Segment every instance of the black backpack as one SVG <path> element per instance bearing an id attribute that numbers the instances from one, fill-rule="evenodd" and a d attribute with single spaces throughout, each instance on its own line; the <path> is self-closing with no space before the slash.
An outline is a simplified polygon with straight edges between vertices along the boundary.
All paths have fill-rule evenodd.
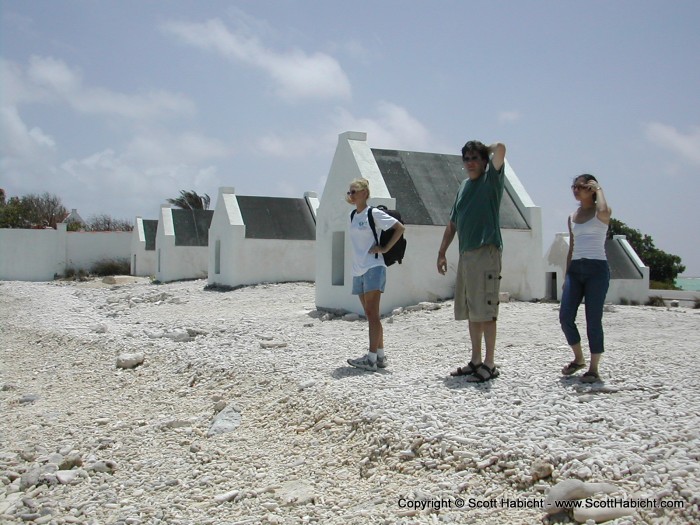
<path id="1" fill-rule="evenodd" d="M 399 239 L 389 251 L 383 254 L 384 261 L 386 266 L 390 266 L 396 262 L 402 264 L 406 248 L 407 242 L 403 235 Z M 368 211 L 368 220 L 374 236 L 376 244 L 380 246 L 385 246 L 390 240 L 393 235 L 393 228 L 382 232 L 378 239 L 371 205 Z M 401 213 L 396 210 L 389 210 L 385 205 L 380 205 L 375 208 L 383 211 L 403 224 Z M 356 213 L 356 210 L 351 211 L 351 222 Z M 379 254 L 375 254 L 377 259 Z"/>

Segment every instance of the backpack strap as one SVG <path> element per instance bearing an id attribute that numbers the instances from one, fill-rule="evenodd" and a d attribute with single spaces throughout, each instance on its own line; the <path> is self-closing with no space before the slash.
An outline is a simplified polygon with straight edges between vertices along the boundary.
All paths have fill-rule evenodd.
<path id="1" fill-rule="evenodd" d="M 374 218 L 373 215 L 373 209 L 370 205 L 368 212 L 368 220 L 375 239 L 375 243 L 379 246 L 379 241 L 377 235 Z M 378 259 L 378 253 L 375 253 L 375 259 Z"/>

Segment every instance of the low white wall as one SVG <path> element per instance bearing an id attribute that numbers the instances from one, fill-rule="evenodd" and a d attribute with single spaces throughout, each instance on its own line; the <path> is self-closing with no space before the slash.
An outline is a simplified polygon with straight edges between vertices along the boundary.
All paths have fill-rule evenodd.
<path id="1" fill-rule="evenodd" d="M 121 260 L 128 262 L 129 258 L 132 232 L 68 232 L 66 239 L 66 268 L 90 270 L 95 263 L 104 260 Z"/>
<path id="2" fill-rule="evenodd" d="M 207 278 L 208 270 L 208 247 L 188 247 L 168 245 L 156 245 L 156 279 L 161 282 L 167 282 L 190 279 L 203 279 Z"/>
<path id="3" fill-rule="evenodd" d="M 49 229 L 40 230 L 30 229 L 0 229 L 0 279 L 7 280 L 42 281 L 52 280 L 57 276 L 62 276 L 69 269 L 90 271 L 96 261 L 120 259 L 127 261 L 129 257 L 131 232 L 66 232 L 66 224 L 59 224 L 57 230 Z"/>
<path id="4" fill-rule="evenodd" d="M 667 306 L 670 306 L 670 302 L 675 300 L 679 301 L 681 307 L 694 307 L 696 300 L 700 300 L 700 291 L 669 290 L 647 289 L 647 296 L 641 304 L 645 304 L 650 297 L 660 296 L 665 302 Z"/>
<path id="5" fill-rule="evenodd" d="M 0 229 L 0 280 L 43 281 L 53 280 L 56 275 L 62 275 L 65 269 L 66 259 L 66 225 L 59 225 L 59 230 L 49 229 L 38 230 L 32 229 Z"/>
<path id="6" fill-rule="evenodd" d="M 213 273 L 214 267 L 210 263 L 209 283 L 230 286 L 235 286 L 270 282 L 315 281 L 315 241 L 260 239 L 238 239 L 234 242 L 222 243 L 221 247 L 220 274 Z M 215 244 L 210 249 L 211 254 L 215 249 Z"/>

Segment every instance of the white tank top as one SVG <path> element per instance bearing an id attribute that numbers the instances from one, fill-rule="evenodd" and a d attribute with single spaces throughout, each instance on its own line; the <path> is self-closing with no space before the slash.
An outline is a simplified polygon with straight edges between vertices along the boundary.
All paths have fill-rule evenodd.
<path id="1" fill-rule="evenodd" d="M 571 260 L 584 259 L 607 260 L 605 249 L 605 242 L 607 234 L 608 225 L 604 223 L 594 216 L 593 218 L 581 224 L 571 221 L 572 230 L 574 238 L 574 248 Z"/>

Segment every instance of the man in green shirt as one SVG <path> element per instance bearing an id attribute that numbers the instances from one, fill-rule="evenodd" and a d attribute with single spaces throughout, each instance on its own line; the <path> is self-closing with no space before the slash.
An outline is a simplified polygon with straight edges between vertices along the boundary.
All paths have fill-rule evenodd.
<path id="1" fill-rule="evenodd" d="M 467 375 L 468 382 L 484 382 L 499 376 L 499 372 L 494 363 L 500 284 L 502 241 L 500 230 L 499 210 L 505 183 L 504 169 L 506 146 L 498 142 L 489 147 L 478 141 L 468 141 L 462 149 L 462 158 L 468 176 L 461 184 L 454 203 L 449 221 L 445 229 L 437 260 L 438 273 L 445 275 L 447 268 L 446 251 L 458 233 L 460 256 L 456 282 L 454 307 L 456 320 L 468 320 L 472 351 L 472 357 L 468 365 L 450 373 L 454 376 Z M 482 337 L 485 341 L 486 353 L 482 360 Z"/>

